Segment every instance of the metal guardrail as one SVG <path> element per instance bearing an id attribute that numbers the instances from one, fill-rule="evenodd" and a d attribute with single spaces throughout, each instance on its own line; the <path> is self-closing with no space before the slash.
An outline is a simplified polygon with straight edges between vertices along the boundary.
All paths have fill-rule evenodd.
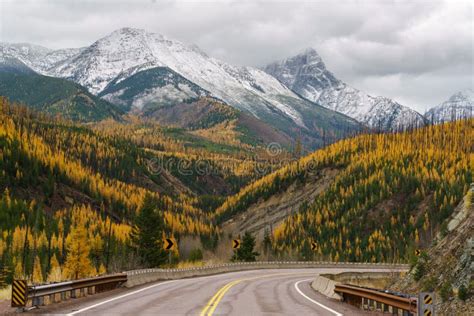
<path id="1" fill-rule="evenodd" d="M 416 297 L 400 293 L 390 293 L 385 291 L 343 284 L 336 284 L 334 291 L 343 297 L 343 300 L 359 307 L 364 307 L 366 301 L 369 307 L 371 301 L 375 303 L 374 309 L 378 309 L 379 304 L 382 312 L 388 311 L 388 307 L 392 307 L 392 312 L 400 310 L 410 313 L 417 313 L 417 299 Z"/>
<path id="2" fill-rule="evenodd" d="M 295 268 L 305 266 L 309 268 L 315 268 L 338 267 L 343 268 L 347 267 L 354 268 L 371 268 L 376 267 L 383 268 L 404 269 L 409 270 L 409 264 L 376 263 L 354 262 L 337 262 L 315 261 L 256 261 L 254 262 L 240 262 L 220 264 L 208 266 L 176 269 L 163 269 L 159 268 L 141 269 L 126 271 L 127 275 L 134 275 L 159 272 L 181 272 L 209 270 L 219 268 L 234 267 L 238 268 L 239 267 L 255 266 L 255 268 L 265 268 L 265 266 L 270 266 L 273 268 L 278 268 L 278 266 L 290 266 Z"/>
<path id="3" fill-rule="evenodd" d="M 166 277 L 173 276 L 173 278 L 190 277 L 182 274 L 188 274 L 192 271 L 192 276 L 213 274 L 223 269 L 227 272 L 254 269 L 277 268 L 328 268 L 332 267 L 341 268 L 377 268 L 407 269 L 408 265 L 383 263 L 379 264 L 347 262 L 303 262 L 281 261 L 261 262 L 242 262 L 230 263 L 201 267 L 178 269 L 143 269 L 128 271 L 123 273 L 70 281 L 48 284 L 32 286 L 28 286 L 27 297 L 27 301 L 31 300 L 33 306 L 45 305 L 44 297 L 49 297 L 50 304 L 56 302 L 57 294 L 61 295 L 60 301 L 66 300 L 69 297 L 76 298 L 76 290 L 80 290 L 83 295 L 86 288 L 89 294 L 93 294 L 114 288 L 128 281 L 134 277 L 149 274 L 156 274 L 157 272 Z"/>
<path id="4" fill-rule="evenodd" d="M 89 294 L 101 292 L 105 290 L 111 289 L 127 281 L 127 273 L 119 273 L 121 274 L 116 274 L 77 280 L 34 286 L 28 286 L 28 300 L 32 300 L 32 306 L 44 305 L 44 297 L 49 296 L 52 302 L 56 302 L 56 294 L 61 294 L 61 300 L 66 300 L 66 293 L 69 292 L 71 298 L 76 298 L 76 290 L 81 290 L 88 289 Z"/>

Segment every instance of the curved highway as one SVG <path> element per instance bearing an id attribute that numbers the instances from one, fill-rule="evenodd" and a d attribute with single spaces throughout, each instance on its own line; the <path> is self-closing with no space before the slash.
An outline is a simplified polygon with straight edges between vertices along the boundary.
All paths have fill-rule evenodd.
<path id="1" fill-rule="evenodd" d="M 30 311 L 34 313 L 56 313 L 74 315 L 240 315 L 365 315 L 364 312 L 347 304 L 342 304 L 334 300 L 326 298 L 313 290 L 310 285 L 316 274 L 342 272 L 341 269 L 268 269 L 227 273 L 223 274 L 193 278 L 159 282 L 129 289 L 120 289 L 83 298 L 71 300 Z M 345 269 L 343 271 L 361 271 L 356 269 L 351 270 Z"/>

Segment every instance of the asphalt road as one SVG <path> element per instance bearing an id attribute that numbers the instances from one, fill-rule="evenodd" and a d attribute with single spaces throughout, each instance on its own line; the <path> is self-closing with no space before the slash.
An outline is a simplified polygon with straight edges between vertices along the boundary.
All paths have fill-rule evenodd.
<path id="1" fill-rule="evenodd" d="M 367 315 L 363 311 L 351 306 L 327 298 L 316 292 L 310 287 L 310 283 L 316 274 L 329 272 L 334 273 L 343 271 L 339 269 L 274 269 L 237 272 L 194 278 L 160 282 L 129 289 L 121 289 L 88 297 L 70 300 L 30 311 L 34 313 L 67 314 L 72 315 L 240 315 Z"/>

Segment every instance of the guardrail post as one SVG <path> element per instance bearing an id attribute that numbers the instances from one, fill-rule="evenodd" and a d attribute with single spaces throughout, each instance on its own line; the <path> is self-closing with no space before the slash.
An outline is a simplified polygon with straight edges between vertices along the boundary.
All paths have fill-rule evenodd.
<path id="1" fill-rule="evenodd" d="M 397 315 L 398 316 L 399 315 L 398 308 L 394 307 L 392 307 L 392 315 Z"/>
<path id="2" fill-rule="evenodd" d="M 382 308 L 382 304 L 380 302 L 376 301 L 375 304 L 375 309 L 378 311 L 383 311 Z"/>
<path id="3" fill-rule="evenodd" d="M 388 314 L 389 310 L 389 305 L 385 304 L 383 304 L 383 310 L 384 314 L 386 311 Z"/>
<path id="4" fill-rule="evenodd" d="M 38 306 L 40 305 L 39 298 L 40 297 L 33 297 L 32 301 L 32 305 L 34 306 Z"/>
<path id="5" fill-rule="evenodd" d="M 65 301 L 66 299 L 66 292 L 62 292 L 61 291 L 60 296 L 61 301 Z"/>
<path id="6" fill-rule="evenodd" d="M 54 294 L 50 294 L 49 299 L 49 303 L 52 304 L 50 303 L 55 303 L 55 299 L 56 295 Z"/>
<path id="7" fill-rule="evenodd" d="M 362 300 L 362 305 L 361 305 L 363 310 L 369 309 L 369 306 L 368 299 L 363 297 Z"/>
<path id="8" fill-rule="evenodd" d="M 80 297 L 84 297 L 85 295 L 85 293 L 84 288 L 81 288 L 80 291 Z"/>
<path id="9" fill-rule="evenodd" d="M 374 305 L 374 301 L 370 299 L 368 301 L 368 310 L 372 311 L 374 308 L 373 309 Z"/>
<path id="10" fill-rule="evenodd" d="M 76 290 L 71 290 L 70 293 L 70 297 L 72 298 L 76 298 Z"/>
<path id="11" fill-rule="evenodd" d="M 89 295 L 93 295 L 94 293 L 94 287 L 88 287 L 88 293 Z"/>

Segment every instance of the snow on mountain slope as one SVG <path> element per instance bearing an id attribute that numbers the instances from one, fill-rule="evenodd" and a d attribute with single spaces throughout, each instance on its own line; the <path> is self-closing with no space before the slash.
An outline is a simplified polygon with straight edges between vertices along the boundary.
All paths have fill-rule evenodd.
<path id="1" fill-rule="evenodd" d="M 458 92 L 453 95 L 447 100 L 439 105 L 432 108 L 425 113 L 425 117 L 430 121 L 435 122 L 442 122 L 454 120 L 473 116 L 474 102 L 474 89 L 467 89 L 462 91 Z"/>
<path id="2" fill-rule="evenodd" d="M 327 70 L 325 65 L 318 53 L 314 49 L 310 48 L 297 55 L 284 60 L 267 65 L 264 69 L 267 73 L 275 77 L 288 87 L 298 94 L 307 99 L 328 108 L 345 114 L 369 126 L 384 129 L 395 129 L 410 125 L 421 125 L 425 122 L 422 115 L 388 98 L 382 97 L 375 97 L 368 95 L 361 91 L 349 86 L 334 76 L 331 72 Z"/>
<path id="3" fill-rule="evenodd" d="M 15 44 L 5 43 L 0 43 L 0 59 L 6 59 L 13 58 L 17 59 L 40 74 L 44 74 L 47 75 L 49 70 L 56 65 L 61 62 L 81 52 L 84 48 L 77 48 L 53 50 L 41 46 L 24 43 Z"/>
<path id="4" fill-rule="evenodd" d="M 320 106 L 302 98 L 272 76 L 262 70 L 250 67 L 240 67 L 231 65 L 208 56 L 195 45 L 188 45 L 145 30 L 129 28 L 122 28 L 98 40 L 88 47 L 82 49 L 53 51 L 32 45 L 25 47 L 14 44 L 2 44 L 6 49 L 3 55 L 16 57 L 37 72 L 51 76 L 69 79 L 85 87 L 94 94 L 99 95 L 109 100 L 119 100 L 121 91 L 113 91 L 114 95 L 105 95 L 112 92 L 111 83 L 116 86 L 128 78 L 152 68 L 167 68 L 214 97 L 238 109 L 249 113 L 268 124 L 294 138 L 301 138 L 311 149 L 322 145 L 322 139 L 331 135 L 336 139 L 361 128 L 360 124 L 347 116 Z M 164 88 L 156 86 L 153 91 L 135 91 L 132 99 L 129 98 L 123 106 L 129 106 L 131 102 L 133 108 L 163 100 L 186 98 L 184 90 L 176 86 Z M 144 86 L 135 81 L 128 81 L 126 89 L 133 87 Z"/>
<path id="5" fill-rule="evenodd" d="M 168 67 L 210 92 L 216 97 L 223 100 L 232 105 L 250 112 L 259 118 L 263 105 L 270 106 L 288 116 L 299 126 L 304 127 L 303 119 L 292 107 L 277 101 L 276 95 L 284 95 L 298 99 L 296 95 L 272 77 L 260 70 L 248 67 L 235 67 L 209 57 L 197 47 L 168 39 L 161 35 L 147 32 L 143 30 L 128 28 L 118 30 L 99 40 L 76 55 L 51 69 L 50 73 L 55 76 L 71 79 L 88 88 L 92 92 L 98 95 L 114 78 L 139 67 L 143 70 L 155 67 Z M 253 102 L 246 102 L 249 98 Z"/>
<path id="6" fill-rule="evenodd" d="M 116 77 L 105 89 L 100 92 L 98 96 L 114 104 L 122 106 L 128 110 L 136 110 L 140 111 L 149 109 L 150 107 L 155 108 L 159 108 L 169 106 L 178 103 L 185 103 L 194 101 L 202 97 L 210 95 L 208 92 L 170 69 L 166 67 L 157 67 L 141 71 L 130 76 L 124 79 L 120 76 Z"/>

